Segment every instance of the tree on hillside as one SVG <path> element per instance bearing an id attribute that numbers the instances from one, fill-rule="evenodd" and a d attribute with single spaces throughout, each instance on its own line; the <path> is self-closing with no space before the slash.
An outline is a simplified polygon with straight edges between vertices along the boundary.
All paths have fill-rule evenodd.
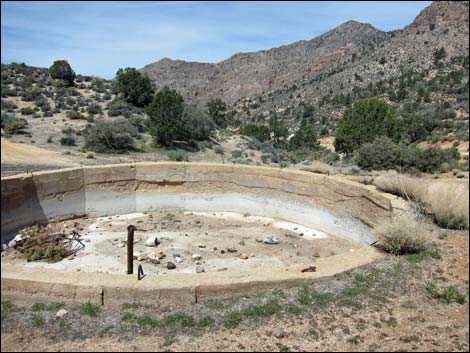
<path id="1" fill-rule="evenodd" d="M 291 150 L 302 149 L 315 150 L 319 145 L 318 136 L 315 128 L 304 119 L 302 122 L 300 127 L 294 135 L 289 141 L 289 147 Z"/>
<path id="2" fill-rule="evenodd" d="M 138 107 L 145 107 L 151 102 L 154 91 L 154 86 L 150 79 L 146 76 L 142 75 L 139 71 L 134 68 L 126 68 L 117 70 L 115 81 L 113 87 L 114 92 L 121 95 L 126 101 Z"/>
<path id="3" fill-rule="evenodd" d="M 371 142 L 378 136 L 387 136 L 395 141 L 399 141 L 402 131 L 402 123 L 393 108 L 385 102 L 375 98 L 360 100 L 351 107 L 346 110 L 336 132 L 336 138 L 334 144 L 337 152 L 350 154 L 356 150 L 364 143 Z"/>
<path id="4" fill-rule="evenodd" d="M 219 98 L 215 98 L 217 99 L 212 99 L 207 103 L 207 107 L 209 115 L 220 128 L 226 128 L 227 124 L 227 113 L 226 111 L 227 107 L 225 103 Z"/>
<path id="5" fill-rule="evenodd" d="M 69 86 L 74 86 L 75 74 L 68 62 L 65 60 L 57 60 L 59 61 L 55 61 L 49 69 L 49 75 L 54 79 L 58 79 L 63 81 Z"/>
<path id="6" fill-rule="evenodd" d="M 274 142 L 277 146 L 279 144 L 282 139 L 287 137 L 288 133 L 288 129 L 284 118 L 280 117 L 277 113 L 273 113 L 270 118 L 269 123 L 270 132 L 272 133 Z"/>
<path id="7" fill-rule="evenodd" d="M 152 101 L 145 110 L 149 117 L 149 124 L 150 132 L 157 142 L 165 146 L 171 146 L 174 140 L 186 140 L 189 138 L 188 123 L 188 116 L 184 112 L 184 100 L 176 91 L 164 86 L 154 97 Z"/>

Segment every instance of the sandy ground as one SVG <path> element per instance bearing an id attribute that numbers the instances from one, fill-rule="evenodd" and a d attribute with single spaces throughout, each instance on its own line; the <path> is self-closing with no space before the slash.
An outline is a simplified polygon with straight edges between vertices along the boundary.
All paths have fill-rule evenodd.
<path id="1" fill-rule="evenodd" d="M 27 144 L 15 143 L 2 138 L 1 141 L 1 164 L 32 164 L 45 165 L 70 166 L 75 164 L 72 161 L 61 153 Z"/>
<path id="2" fill-rule="evenodd" d="M 163 210 L 158 212 L 130 214 L 96 218 L 84 218 L 55 223 L 52 227 L 67 234 L 74 230 L 79 230 L 85 247 L 74 255 L 57 263 L 35 262 L 26 262 L 18 251 L 11 249 L 2 254 L 2 264 L 12 264 L 35 268 L 43 268 L 67 271 L 125 273 L 126 265 L 126 252 L 127 226 L 134 223 L 138 229 L 134 241 L 134 256 L 149 274 L 168 273 L 166 266 L 169 260 L 178 266 L 172 272 L 195 273 L 197 266 L 202 266 L 206 272 L 235 269 L 258 270 L 275 267 L 284 268 L 288 266 L 314 262 L 317 257 L 326 257 L 359 249 L 360 245 L 297 224 L 271 218 L 231 212 L 220 212 L 214 213 L 168 210 Z M 145 246 L 145 240 L 155 235 L 161 243 L 155 247 Z M 279 244 L 263 244 L 262 239 L 267 236 L 274 237 L 279 240 Z M 247 255 L 247 259 L 240 259 L 241 254 Z M 158 264 L 154 259 L 160 259 Z"/>

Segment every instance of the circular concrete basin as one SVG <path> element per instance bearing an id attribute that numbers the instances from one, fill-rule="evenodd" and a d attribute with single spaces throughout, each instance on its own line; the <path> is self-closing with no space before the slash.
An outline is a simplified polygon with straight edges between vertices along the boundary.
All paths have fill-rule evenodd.
<path id="1" fill-rule="evenodd" d="M 294 264 L 261 268 L 254 266 L 227 266 L 227 271 L 199 273 L 178 272 L 150 274 L 139 282 L 135 276 L 113 273 L 95 266 L 96 272 L 67 272 L 62 268 L 34 267 L 2 262 L 2 297 L 10 297 L 16 300 L 50 300 L 51 295 L 64 302 L 68 300 L 106 302 L 152 301 L 156 298 L 163 302 L 191 302 L 243 292 L 295 284 L 327 277 L 371 262 L 382 255 L 370 245 L 375 241 L 372 230 L 377 223 L 391 215 L 390 201 L 382 196 L 355 183 L 328 176 L 294 170 L 247 166 L 193 163 L 164 163 L 125 164 L 66 169 L 2 178 L 2 243 L 8 241 L 21 227 L 79 217 L 106 217 L 140 213 L 146 214 L 166 210 L 176 210 L 204 215 L 248 214 L 277 222 L 312 231 L 351 245 L 351 252 L 333 253 L 329 256 Z M 315 266 L 316 272 L 302 272 L 306 267 Z"/>

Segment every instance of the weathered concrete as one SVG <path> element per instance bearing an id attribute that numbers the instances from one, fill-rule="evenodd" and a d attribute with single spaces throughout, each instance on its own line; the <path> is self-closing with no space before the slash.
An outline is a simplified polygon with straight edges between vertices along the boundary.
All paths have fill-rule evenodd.
<path id="1" fill-rule="evenodd" d="M 334 236 L 340 236 L 365 245 L 375 241 L 370 228 L 391 215 L 390 200 L 373 191 L 335 177 L 294 170 L 235 165 L 159 162 L 74 168 L 1 178 L 1 239 L 3 243 L 23 226 L 88 214 L 98 216 L 172 208 L 211 212 L 222 211 L 243 212 L 282 219 L 319 230 Z M 2 300 L 27 301 L 86 301 L 127 302 L 131 301 L 185 303 L 208 298 L 233 295 L 236 291 L 244 293 L 274 286 L 279 287 L 320 279 L 372 262 L 382 254 L 372 247 L 363 247 L 359 251 L 318 259 L 316 273 L 301 273 L 301 266 L 288 267 L 284 271 L 277 269 L 246 272 L 234 270 L 217 273 L 150 275 L 137 283 L 135 276 L 115 275 L 100 273 L 75 273 L 2 265 Z"/>
<path id="2" fill-rule="evenodd" d="M 291 286 L 330 278 L 334 275 L 356 267 L 365 265 L 380 258 L 383 254 L 373 247 L 365 247 L 353 253 L 320 258 L 315 263 L 318 272 L 312 272 L 301 273 L 301 269 L 311 264 L 291 266 L 282 271 L 278 269 L 263 269 L 263 271 L 242 271 L 238 270 L 195 274 L 169 274 L 149 275 L 138 281 L 136 275 L 111 275 L 103 273 L 67 273 L 51 270 L 25 268 L 6 265 L 2 266 L 2 277 L 1 284 L 2 300 L 10 300 L 16 303 L 47 302 L 56 301 L 81 303 L 89 301 L 99 304 L 119 304 L 131 302 L 167 304 L 187 304 L 215 298 L 224 298 L 240 294 L 247 294 L 274 288 L 286 288 Z"/>
<path id="3" fill-rule="evenodd" d="M 20 228 L 27 225 L 88 214 L 97 216 L 153 210 L 163 208 L 180 208 L 204 211 L 226 211 L 247 212 L 280 218 L 313 227 L 331 234 L 367 243 L 375 241 L 365 224 L 372 227 L 383 218 L 390 216 L 391 208 L 390 201 L 379 194 L 353 183 L 336 178 L 302 171 L 249 166 L 189 163 L 171 163 L 163 162 L 113 165 L 66 169 L 2 178 L 2 225 L 1 234 L 3 243 Z"/>

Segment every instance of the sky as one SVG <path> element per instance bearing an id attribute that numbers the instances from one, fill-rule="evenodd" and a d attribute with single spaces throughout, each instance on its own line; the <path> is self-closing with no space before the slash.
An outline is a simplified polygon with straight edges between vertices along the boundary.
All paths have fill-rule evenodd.
<path id="1" fill-rule="evenodd" d="M 349 20 L 369 23 L 383 31 L 400 29 L 412 22 L 422 9 L 431 4 L 431 1 L 354 1 L 271 2 L 253 1 L 240 2 L 190 1 L 131 1 L 82 2 L 38 1 L 1 1 L 1 63 L 17 62 L 40 67 L 49 67 L 55 60 L 64 59 L 68 61 L 76 73 L 111 79 L 120 67 L 142 67 L 166 57 L 183 60 L 215 63 L 228 58 L 236 53 L 263 50 L 318 36 Z"/>

